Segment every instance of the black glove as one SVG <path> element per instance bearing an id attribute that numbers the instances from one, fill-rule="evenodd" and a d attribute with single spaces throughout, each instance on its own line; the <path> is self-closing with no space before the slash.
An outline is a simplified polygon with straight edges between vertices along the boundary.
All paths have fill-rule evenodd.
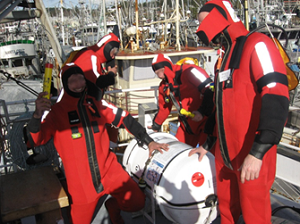
<path id="1" fill-rule="evenodd" d="M 115 74 L 113 72 L 109 72 L 105 75 L 101 75 L 97 78 L 96 83 L 97 87 L 101 88 L 102 89 L 103 89 L 111 85 L 114 85 L 115 83 Z"/>
<path id="2" fill-rule="evenodd" d="M 152 130 L 156 131 L 160 131 L 161 129 L 161 125 L 158 124 L 153 121 L 152 128 Z"/>
<path id="3" fill-rule="evenodd" d="M 106 68 L 107 70 L 109 66 L 110 67 L 112 68 L 116 66 L 115 59 L 111 60 L 106 62 Z"/>

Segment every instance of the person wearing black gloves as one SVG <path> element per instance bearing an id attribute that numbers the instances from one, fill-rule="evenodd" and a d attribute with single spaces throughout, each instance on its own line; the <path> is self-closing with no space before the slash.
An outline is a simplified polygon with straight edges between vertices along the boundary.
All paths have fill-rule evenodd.
<path id="1" fill-rule="evenodd" d="M 121 210 L 129 212 L 134 212 L 140 210 L 144 207 L 145 199 L 145 195 L 139 188 L 138 184 L 130 177 L 117 160 L 116 156 L 109 148 L 109 139 L 105 125 L 110 124 L 116 127 L 124 127 L 136 137 L 141 145 L 148 145 L 149 151 L 149 157 L 155 149 L 161 152 L 168 149 L 168 145 L 155 142 L 146 132 L 146 130 L 126 111 L 102 100 L 98 101 L 94 97 L 90 95 L 90 90 L 95 84 L 87 80 L 82 69 L 73 63 L 65 65 L 62 69 L 61 76 L 64 94 L 52 107 L 50 100 L 43 97 L 46 93 L 44 92 L 40 93 L 36 101 L 36 109 L 32 117 L 27 126 L 27 132 L 32 139 L 35 145 L 41 145 L 47 143 L 52 137 L 56 149 L 62 160 L 66 176 L 68 191 L 71 197 L 71 216 L 73 224 L 90 224 L 95 208 L 100 197 L 109 193 L 112 197 L 107 200 L 105 204 L 113 224 L 120 224 L 124 222 L 120 214 Z M 50 111 L 47 115 L 41 119 L 45 111 Z"/>
<path id="2" fill-rule="evenodd" d="M 115 34 L 111 33 L 104 36 L 95 44 L 82 49 L 78 51 L 73 54 L 67 59 L 66 63 L 72 62 L 79 66 L 82 69 L 87 80 L 95 84 L 98 88 L 93 89 L 93 94 L 96 100 L 101 100 L 106 88 L 111 85 L 115 85 L 116 68 L 114 60 L 119 50 L 120 42 L 119 38 Z M 102 66 L 106 63 L 106 69 Z"/>
<path id="3" fill-rule="evenodd" d="M 197 34 L 201 41 L 207 45 L 211 42 L 221 45 L 224 51 L 221 66 L 215 78 L 215 96 L 216 114 L 215 119 L 217 136 L 209 136 L 208 141 L 198 148 L 191 150 L 190 155 L 196 153 L 200 154 L 199 161 L 214 144 L 216 169 L 217 193 L 221 218 L 221 223 L 237 223 L 241 213 L 245 223 L 271 223 L 271 215 L 270 190 L 275 177 L 276 167 L 276 148 L 281 139 L 284 126 L 288 117 L 289 99 L 288 84 L 285 65 L 276 46 L 268 36 L 258 32 L 249 33 L 234 11 L 230 2 L 226 0 L 210 0 L 200 10 L 198 17 L 200 23 Z"/>
<path id="4" fill-rule="evenodd" d="M 153 58 L 152 65 L 152 69 L 161 80 L 159 88 L 158 111 L 153 119 L 152 126 L 147 127 L 152 129 L 155 131 L 159 131 L 163 123 L 169 115 L 173 105 L 176 108 L 179 115 L 179 119 L 180 125 L 177 130 L 176 137 L 180 141 L 195 147 L 199 144 L 203 144 L 206 138 L 206 134 L 203 131 L 205 123 L 213 108 L 214 104 L 212 99 L 213 93 L 210 88 L 211 79 L 204 69 L 194 64 L 183 64 L 181 65 L 173 64 L 170 58 L 167 55 L 159 54 Z M 191 112 L 193 117 L 189 117 L 181 113 L 181 109 L 185 109 L 186 111 Z"/>

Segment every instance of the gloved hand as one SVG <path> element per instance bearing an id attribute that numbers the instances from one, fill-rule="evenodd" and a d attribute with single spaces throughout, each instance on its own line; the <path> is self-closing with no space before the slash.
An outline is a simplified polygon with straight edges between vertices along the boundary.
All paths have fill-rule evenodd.
<path id="1" fill-rule="evenodd" d="M 102 89 L 115 84 L 115 74 L 113 72 L 109 72 L 105 75 L 101 75 L 97 78 L 96 82 L 96 86 Z"/>

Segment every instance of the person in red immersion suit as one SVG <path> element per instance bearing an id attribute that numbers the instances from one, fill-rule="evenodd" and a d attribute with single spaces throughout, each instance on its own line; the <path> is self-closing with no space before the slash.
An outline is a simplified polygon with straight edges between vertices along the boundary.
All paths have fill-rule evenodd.
<path id="1" fill-rule="evenodd" d="M 73 62 L 77 65 L 82 69 L 87 80 L 91 81 L 91 82 L 96 84 L 103 91 L 94 92 L 94 95 L 97 100 L 100 100 L 106 87 L 115 83 L 116 65 L 115 67 L 114 60 L 115 56 L 118 52 L 120 44 L 119 38 L 115 34 L 111 33 L 102 37 L 96 44 L 92 45 L 80 50 L 70 61 Z M 104 63 L 107 63 L 106 68 L 107 72 L 103 66 Z"/>
<path id="2" fill-rule="evenodd" d="M 168 144 L 160 144 L 156 142 L 147 134 L 145 129 L 126 111 L 116 107 L 103 100 L 99 101 L 89 95 L 90 86 L 95 85 L 86 79 L 82 70 L 76 64 L 72 63 L 62 67 L 61 77 L 64 93 L 58 102 L 51 106 L 50 100 L 43 98 L 46 92 L 40 93 L 36 101 L 36 109 L 32 117 L 27 126 L 27 131 L 36 145 L 44 144 L 53 138 L 55 147 L 62 160 L 66 176 L 68 191 L 71 197 L 71 216 L 73 224 L 90 224 L 97 203 L 100 197 L 107 194 L 112 196 L 105 204 L 108 210 L 112 223 L 117 224 L 124 223 L 120 214 L 120 210 L 131 212 L 137 211 L 143 208 L 145 201 L 145 195 L 118 162 L 116 156 L 109 148 L 109 139 L 105 125 L 107 123 L 117 127 L 123 126 L 136 137 L 141 145 L 146 144 L 149 148 L 149 157 L 155 149 L 162 153 L 162 150 L 168 150 Z M 44 111 L 50 111 L 47 115 L 41 120 Z"/>
<path id="3" fill-rule="evenodd" d="M 212 81 L 207 73 L 200 67 L 193 64 L 187 64 L 177 65 L 172 63 L 171 59 L 167 55 L 159 54 L 152 60 L 152 66 L 153 70 L 160 79 L 162 79 L 159 86 L 159 96 L 158 105 L 159 109 L 153 120 L 153 123 L 151 127 L 154 131 L 159 131 L 163 122 L 164 122 L 170 113 L 173 105 L 171 93 L 173 94 L 175 100 L 179 106 L 187 111 L 191 112 L 195 115 L 193 118 L 182 115 L 179 116 L 180 125 L 178 128 L 176 135 L 179 141 L 186 143 L 194 147 L 196 147 L 198 143 L 202 144 L 205 140 L 206 136 L 203 132 L 205 122 L 213 107 L 212 97 L 213 93 L 209 87 L 209 86 Z M 186 120 L 186 125 L 184 125 L 184 120 Z"/>
<path id="4" fill-rule="evenodd" d="M 215 155 L 217 184 L 217 193 L 221 218 L 221 223 L 236 223 L 242 213 L 245 223 L 267 224 L 271 222 L 271 216 L 270 189 L 275 177 L 276 163 L 276 146 L 280 141 L 288 113 L 289 101 L 288 85 L 285 65 L 276 46 L 270 38 L 263 34 L 257 32 L 249 33 L 245 28 L 242 22 L 236 16 L 230 2 L 225 0 L 210 0 L 200 10 L 198 17 L 200 24 L 197 31 L 197 35 L 203 43 L 207 45 L 211 42 L 221 44 L 225 52 L 219 73 L 215 76 L 215 95 L 217 136 L 216 143 L 213 138 L 208 138 L 207 142 L 198 148 L 191 150 L 190 155 L 198 152 L 200 161 L 209 148 L 215 143 Z"/>

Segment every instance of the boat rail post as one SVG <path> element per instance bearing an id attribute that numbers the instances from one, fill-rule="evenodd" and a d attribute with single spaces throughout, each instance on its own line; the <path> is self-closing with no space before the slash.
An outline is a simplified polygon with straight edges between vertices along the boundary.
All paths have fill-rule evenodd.
<path id="1" fill-rule="evenodd" d="M 5 100 L 0 99 L 0 107 L 2 107 L 2 110 L 0 110 L 1 124 L 1 137 L 1 148 L 0 155 L 2 162 L 3 160 L 3 165 L 5 173 L 6 175 L 8 172 L 7 167 L 7 161 L 5 155 L 5 145 L 4 143 L 7 139 L 7 137 L 5 136 L 9 135 L 11 123 L 11 121 L 9 117 L 8 110 L 6 105 Z M 5 118 L 6 125 L 4 122 L 2 125 L 2 117 Z M 4 129 L 2 134 L 2 129 L 5 125 L 6 127 L 6 134 Z M 4 116 L 1 115 L 1 111 L 3 110 L 4 114 Z M 3 133 L 3 137 L 2 135 Z M 2 167 L 1 165 L 0 167 Z"/>
<path id="2" fill-rule="evenodd" d="M 155 102 L 158 106 L 158 102 L 159 94 L 158 88 L 154 89 L 156 88 L 153 89 L 154 91 Z"/>
<path id="3" fill-rule="evenodd" d="M 125 92 L 125 103 L 126 109 L 128 112 L 129 107 L 128 106 L 128 92 Z"/>
<path id="4" fill-rule="evenodd" d="M 249 21 L 248 6 L 248 1 L 246 0 L 244 2 L 244 9 L 245 19 L 244 17 L 245 23 L 244 21 L 245 25 L 245 27 L 249 32 Z"/>
<path id="5" fill-rule="evenodd" d="M 10 128 L 10 126 L 12 122 L 9 117 L 9 115 L 6 103 L 5 104 L 5 100 L 0 99 L 0 107 L 4 108 L 2 109 L 4 113 L 5 121 L 6 119 L 7 132 L 9 132 Z M 1 115 L 1 111 L 0 109 L 0 113 Z"/>

